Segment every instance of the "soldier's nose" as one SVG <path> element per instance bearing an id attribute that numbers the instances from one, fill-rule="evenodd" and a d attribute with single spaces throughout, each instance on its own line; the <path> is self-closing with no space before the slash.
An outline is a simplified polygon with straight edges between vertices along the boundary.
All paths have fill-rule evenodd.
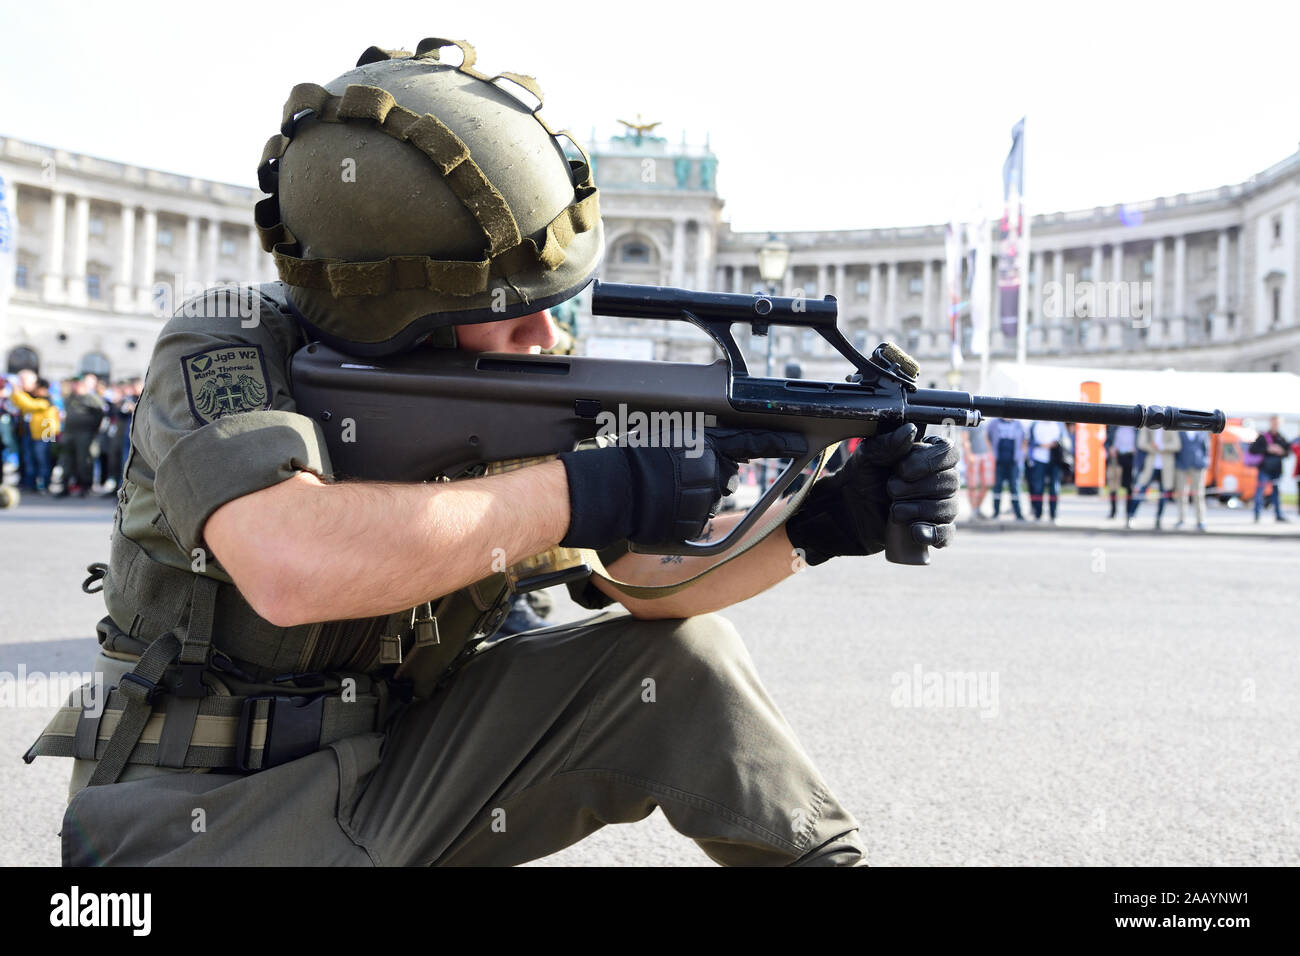
<path id="1" fill-rule="evenodd" d="M 529 351 L 544 351 L 553 347 L 558 339 L 557 329 L 547 310 L 521 317 L 515 331 L 515 341 L 527 347 Z"/>

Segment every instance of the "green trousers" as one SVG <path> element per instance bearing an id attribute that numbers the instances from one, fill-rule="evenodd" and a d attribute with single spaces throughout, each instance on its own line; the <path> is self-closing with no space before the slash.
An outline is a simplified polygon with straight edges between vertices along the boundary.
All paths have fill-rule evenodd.
<path id="1" fill-rule="evenodd" d="M 65 865 L 513 865 L 555 853 L 607 824 L 638 821 L 660 807 L 671 825 L 719 863 L 734 865 L 854 865 L 865 858 L 855 820 L 835 799 L 761 684 L 747 651 L 730 622 L 716 615 L 641 623 L 618 611 L 586 622 L 505 638 L 483 647 L 436 696 L 406 706 L 378 733 L 348 737 L 316 753 L 258 773 L 239 775 L 130 767 L 117 784 L 82 788 L 94 764 L 78 760 L 62 833 Z"/>

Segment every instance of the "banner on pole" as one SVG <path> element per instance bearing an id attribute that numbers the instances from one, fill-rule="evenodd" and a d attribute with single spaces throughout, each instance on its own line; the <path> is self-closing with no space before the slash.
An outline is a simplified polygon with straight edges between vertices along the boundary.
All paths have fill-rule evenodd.
<path id="1" fill-rule="evenodd" d="M 14 214 L 15 204 L 13 195 L 17 185 L 0 174 L 0 363 L 4 361 L 8 349 L 7 314 L 10 296 L 13 289 L 17 257 L 17 220 Z M 6 370 L 0 365 L 0 374 Z"/>
<path id="2" fill-rule="evenodd" d="M 1023 191 L 1024 117 L 1012 128 L 1012 146 L 1002 169 L 1004 201 L 1000 230 L 998 277 L 1000 323 L 1004 336 L 1015 337 L 1018 327 L 1019 299 L 1021 289 L 1020 249 L 1023 233 Z"/>
<path id="3" fill-rule="evenodd" d="M 961 349 L 961 321 L 963 284 L 962 279 L 962 266 L 964 254 L 964 227 L 958 227 L 955 222 L 951 221 L 947 224 L 945 238 L 945 254 L 947 281 L 947 309 L 951 347 L 951 365 L 953 369 L 961 368 L 963 361 Z"/>
<path id="4" fill-rule="evenodd" d="M 974 227 L 974 236 L 970 246 L 970 304 L 971 330 L 970 353 L 985 357 L 989 352 L 989 340 L 991 320 L 991 291 L 992 279 L 991 272 L 990 227 L 987 219 L 982 213 L 979 221 Z"/>

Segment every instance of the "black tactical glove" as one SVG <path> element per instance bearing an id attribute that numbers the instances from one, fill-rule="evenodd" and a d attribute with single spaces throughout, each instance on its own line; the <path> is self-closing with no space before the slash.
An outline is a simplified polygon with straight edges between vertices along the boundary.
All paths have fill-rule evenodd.
<path id="1" fill-rule="evenodd" d="M 816 483 L 799 510 L 785 525 L 792 546 L 802 549 L 807 565 L 817 565 L 837 555 L 871 555 L 884 548 L 888 520 L 911 524 L 911 536 L 916 543 L 944 548 L 953 537 L 959 482 L 956 470 L 959 454 L 946 440 L 933 435 L 915 443 L 916 427 L 908 423 L 887 433 L 864 439 L 841 471 Z"/>
<path id="2" fill-rule="evenodd" d="M 648 546 L 695 539 L 716 513 L 722 498 L 737 488 L 738 462 L 760 457 L 793 457 L 806 452 L 806 441 L 797 433 L 736 429 L 706 429 L 702 445 L 695 448 L 614 447 L 576 451 L 559 455 L 568 477 L 571 522 L 560 546 L 598 549 L 622 539 Z"/>

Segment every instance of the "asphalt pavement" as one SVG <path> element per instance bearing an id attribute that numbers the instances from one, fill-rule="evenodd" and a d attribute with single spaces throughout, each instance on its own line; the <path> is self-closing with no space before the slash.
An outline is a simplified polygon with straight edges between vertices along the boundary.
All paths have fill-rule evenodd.
<path id="1" fill-rule="evenodd" d="M 1295 732 L 1300 723 L 1300 660 L 1296 648 L 1298 528 L 1216 508 L 1206 534 L 1146 530 L 1155 515 L 1148 501 L 1131 531 L 1105 519 L 1104 503 L 1069 497 L 1057 526 L 964 521 L 954 544 L 925 568 L 892 566 L 879 557 L 832 560 L 724 613 L 737 624 L 771 693 L 839 798 L 861 820 L 873 865 L 1243 865 L 1300 863 L 1300 773 Z M 26 499 L 17 509 L 0 511 L 0 673 L 84 670 L 94 653 L 93 624 L 103 612 L 101 600 L 79 592 L 86 564 L 107 558 L 111 501 Z M 54 710 L 54 704 L 0 697 L 0 865 L 48 865 L 58 863 L 57 831 L 66 795 L 68 762 L 45 757 L 26 767 L 19 757 Z M 642 823 L 611 827 L 535 865 L 701 865 L 708 859 L 656 814 Z M 555 621 L 585 615 L 558 591 Z"/>

